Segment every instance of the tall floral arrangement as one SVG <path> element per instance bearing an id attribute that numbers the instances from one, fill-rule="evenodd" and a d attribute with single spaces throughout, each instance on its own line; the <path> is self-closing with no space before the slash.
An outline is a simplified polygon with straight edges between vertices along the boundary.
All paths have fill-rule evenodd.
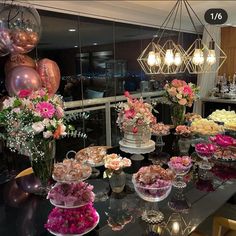
<path id="1" fill-rule="evenodd" d="M 0 114 L 0 125 L 4 128 L 1 133 L 1 137 L 6 140 L 7 146 L 13 151 L 23 151 L 32 156 L 33 154 L 44 155 L 44 153 L 41 153 L 40 149 L 37 145 L 37 140 L 40 141 L 44 140 L 48 142 L 54 139 L 58 139 L 63 136 L 67 135 L 67 129 L 64 118 L 63 101 L 57 96 L 50 96 L 44 88 L 36 91 L 24 90 L 20 91 L 17 96 L 7 98 L 3 102 L 3 108 Z"/>
<path id="2" fill-rule="evenodd" d="M 164 88 L 166 92 L 166 96 L 171 104 L 172 103 L 173 103 L 185 106 L 189 106 L 190 107 L 192 106 L 194 101 L 196 101 L 199 97 L 199 89 L 195 84 L 191 83 L 186 83 L 186 82 L 182 80 L 175 79 L 170 82 L 166 83 L 166 84 L 164 87 Z"/>
<path id="3" fill-rule="evenodd" d="M 132 98 L 132 96 L 128 93 L 130 92 L 125 92 L 125 96 L 127 99 L 127 103 L 121 103 L 115 108 L 118 112 L 117 124 L 122 131 L 126 130 L 128 127 L 132 127 L 133 134 L 138 132 L 138 127 L 143 126 L 147 126 L 151 127 L 152 125 L 156 123 L 156 119 L 154 115 L 152 114 L 152 110 L 153 108 L 151 104 L 144 102 L 142 98 L 138 99 Z"/>

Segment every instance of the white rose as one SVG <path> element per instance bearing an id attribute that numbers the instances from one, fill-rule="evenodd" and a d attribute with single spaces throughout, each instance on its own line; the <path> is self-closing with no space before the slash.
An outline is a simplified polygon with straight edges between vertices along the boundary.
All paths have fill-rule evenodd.
<path id="1" fill-rule="evenodd" d="M 32 127 L 35 132 L 38 133 L 42 132 L 44 129 L 44 124 L 41 122 L 36 122 L 34 123 L 33 123 Z"/>
<path id="2" fill-rule="evenodd" d="M 47 132 L 43 132 L 43 137 L 46 138 L 46 139 L 52 137 L 50 136 L 54 136 L 53 135 L 51 131 L 45 131 Z"/>

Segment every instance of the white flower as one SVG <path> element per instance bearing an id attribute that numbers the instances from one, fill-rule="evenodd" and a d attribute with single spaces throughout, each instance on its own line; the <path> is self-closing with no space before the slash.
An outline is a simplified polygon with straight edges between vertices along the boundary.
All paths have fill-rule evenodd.
<path id="1" fill-rule="evenodd" d="M 50 120 L 50 125 L 53 125 L 51 126 L 56 127 L 56 121 L 54 120 Z"/>
<path id="2" fill-rule="evenodd" d="M 64 136 L 68 134 L 65 132 L 66 128 L 67 127 L 63 124 L 61 124 L 61 136 Z"/>
<path id="3" fill-rule="evenodd" d="M 43 123 L 47 128 L 50 124 L 50 119 L 46 118 L 42 121 Z"/>
<path id="4" fill-rule="evenodd" d="M 3 101 L 3 109 L 5 109 L 9 107 L 13 106 L 13 104 L 15 100 L 15 98 L 14 97 L 10 97 L 6 99 Z"/>
<path id="5" fill-rule="evenodd" d="M 47 139 L 51 137 L 52 136 L 53 136 L 52 132 L 50 131 L 45 131 L 47 132 L 43 132 L 43 137 Z"/>
<path id="6" fill-rule="evenodd" d="M 14 108 L 12 111 L 16 113 L 20 113 L 21 109 L 19 108 Z"/>
<path id="7" fill-rule="evenodd" d="M 35 132 L 38 133 L 42 132 L 44 130 L 44 126 L 43 122 L 36 122 L 32 124 L 32 127 Z"/>

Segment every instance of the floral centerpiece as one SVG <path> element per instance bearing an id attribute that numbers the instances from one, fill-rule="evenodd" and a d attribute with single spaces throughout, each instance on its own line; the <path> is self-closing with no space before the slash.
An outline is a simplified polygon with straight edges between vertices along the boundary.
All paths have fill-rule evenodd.
<path id="1" fill-rule="evenodd" d="M 172 106 L 172 110 L 171 118 L 174 126 L 176 126 L 182 124 L 184 120 L 184 116 L 186 111 L 186 106 L 190 107 L 194 104 L 192 103 L 197 100 L 199 96 L 198 94 L 199 92 L 199 88 L 195 85 L 192 83 L 186 83 L 186 82 L 182 80 L 175 79 L 170 82 L 170 84 L 168 81 L 164 87 L 166 93 L 167 103 L 168 103 Z"/>
<path id="2" fill-rule="evenodd" d="M 113 154 L 106 155 L 104 158 L 104 165 L 107 169 L 104 173 L 104 177 L 108 177 L 109 179 L 110 184 L 113 191 L 114 192 L 119 192 L 123 191 L 125 184 L 126 177 L 124 171 L 123 173 L 123 168 L 131 166 L 131 161 L 127 158 L 122 158 L 122 157 L 118 155 L 113 153 Z"/>
<path id="3" fill-rule="evenodd" d="M 3 129 L 1 133 L 1 138 L 5 139 L 6 143 L 10 150 L 19 152 L 19 153 L 28 155 L 30 158 L 33 170 L 36 176 L 40 178 L 42 185 L 46 185 L 48 180 L 51 175 L 53 162 L 53 158 L 55 154 L 55 144 L 54 140 L 66 135 L 69 127 L 66 127 L 64 117 L 63 104 L 61 100 L 58 96 L 50 96 L 44 88 L 36 91 L 24 90 L 20 91 L 17 96 L 7 98 L 3 102 L 3 108 L 0 114 L 0 123 Z"/>
<path id="4" fill-rule="evenodd" d="M 151 104 L 144 102 L 142 98 L 138 99 L 132 98 L 129 92 L 125 92 L 125 95 L 127 99 L 127 103 L 119 103 L 116 109 L 118 113 L 117 123 L 119 127 L 124 133 L 124 140 L 127 140 L 128 143 L 135 143 L 135 144 L 139 143 L 139 145 L 146 143 L 150 140 L 151 136 L 151 129 L 152 125 L 156 123 L 156 119 L 154 115 L 152 114 L 152 110 L 153 108 Z"/>

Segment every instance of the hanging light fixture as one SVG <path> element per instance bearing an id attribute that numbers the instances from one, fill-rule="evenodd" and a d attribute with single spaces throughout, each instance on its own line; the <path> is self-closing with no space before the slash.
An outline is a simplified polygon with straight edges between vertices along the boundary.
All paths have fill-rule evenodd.
<path id="1" fill-rule="evenodd" d="M 211 72 L 217 72 L 227 58 L 225 53 L 220 47 L 213 39 L 208 30 L 205 28 L 200 19 L 190 5 L 187 0 L 177 0 L 175 4 L 169 13 L 161 26 L 157 35 L 161 34 L 155 43 L 156 37 L 152 39 L 151 43 L 146 47 L 139 57 L 138 61 L 145 73 L 153 75 L 156 74 L 172 74 L 183 73 L 187 70 L 191 74 L 197 74 Z M 183 9 L 184 7 L 197 35 L 197 38 L 189 48 L 185 51 L 181 43 L 183 43 L 183 37 L 181 40 L 182 15 Z M 171 38 L 167 39 L 163 46 L 160 45 L 160 42 L 163 37 L 165 30 L 166 32 L 167 27 L 173 30 L 179 15 L 179 23 L 178 36 L 177 43 L 170 39 Z M 211 39 L 208 46 L 203 43 L 201 38 L 194 23 L 193 18 L 191 14 L 193 14 L 198 21 L 203 27 Z M 172 21 L 171 27 L 168 27 L 168 24 Z M 219 62 L 217 67 L 216 64 L 217 62 Z M 148 48 L 151 46 L 151 49 Z"/>

